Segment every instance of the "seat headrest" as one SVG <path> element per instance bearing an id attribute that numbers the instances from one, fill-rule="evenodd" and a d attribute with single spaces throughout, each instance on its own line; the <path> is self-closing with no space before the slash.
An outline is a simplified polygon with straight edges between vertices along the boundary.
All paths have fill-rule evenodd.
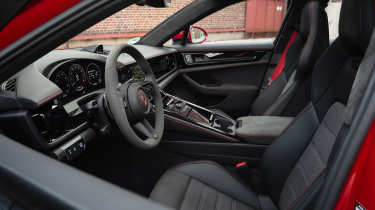
<path id="1" fill-rule="evenodd" d="M 373 30 L 375 15 L 375 5 L 374 0 L 343 0 L 342 3 L 339 24 L 339 36 L 348 52 L 354 53 L 358 55 L 363 55 L 367 48 Z"/>
<path id="2" fill-rule="evenodd" d="M 318 26 L 318 22 L 317 22 L 322 9 L 320 6 L 320 2 L 316 1 L 311 1 L 307 3 L 306 4 L 302 10 L 299 28 L 299 32 L 302 37 L 306 40 L 307 39 L 309 34 Z"/>
<path id="3" fill-rule="evenodd" d="M 298 66 L 297 79 L 302 79 L 310 74 L 316 61 L 321 54 L 329 45 L 329 41 L 328 22 L 327 15 L 324 9 L 319 1 L 309 1 L 304 7 L 301 14 L 300 26 L 298 31 L 301 38 L 303 39 L 304 43 L 299 59 Z"/>

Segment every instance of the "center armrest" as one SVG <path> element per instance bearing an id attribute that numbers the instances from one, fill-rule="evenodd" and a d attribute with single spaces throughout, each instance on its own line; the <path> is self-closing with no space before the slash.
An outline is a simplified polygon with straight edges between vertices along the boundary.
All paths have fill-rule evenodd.
<path id="1" fill-rule="evenodd" d="M 293 121 L 294 117 L 265 116 L 250 116 L 246 117 L 241 117 L 237 119 L 238 124 L 238 128 L 236 130 L 236 135 L 237 137 L 250 143 L 257 144 L 267 145 L 271 143 L 274 139 L 281 135 L 282 132 L 287 128 L 289 124 Z"/>

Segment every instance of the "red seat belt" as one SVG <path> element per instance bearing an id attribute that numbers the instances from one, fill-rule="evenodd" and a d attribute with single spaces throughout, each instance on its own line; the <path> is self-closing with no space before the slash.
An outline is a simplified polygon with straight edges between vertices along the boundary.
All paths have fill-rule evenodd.
<path id="1" fill-rule="evenodd" d="M 287 54 L 289 48 L 294 41 L 297 37 L 298 36 L 298 32 L 297 31 L 293 31 L 293 33 L 290 38 L 286 47 L 284 50 L 282 55 L 274 71 L 269 79 L 269 80 L 266 85 L 266 87 L 269 87 L 273 81 L 277 79 L 278 77 L 283 71 L 285 67 L 286 54 Z"/>

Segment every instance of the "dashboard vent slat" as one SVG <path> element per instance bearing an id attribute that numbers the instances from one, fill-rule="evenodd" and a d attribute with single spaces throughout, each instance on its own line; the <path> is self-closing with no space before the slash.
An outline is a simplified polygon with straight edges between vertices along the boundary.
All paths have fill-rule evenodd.
<path id="1" fill-rule="evenodd" d="M 7 91 L 15 92 L 16 90 L 16 79 L 13 79 L 6 81 L 5 85 L 4 90 Z"/>

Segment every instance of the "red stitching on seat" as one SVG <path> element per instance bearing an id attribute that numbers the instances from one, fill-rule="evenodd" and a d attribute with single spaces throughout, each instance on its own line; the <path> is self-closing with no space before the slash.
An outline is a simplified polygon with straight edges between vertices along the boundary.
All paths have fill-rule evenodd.
<path id="1" fill-rule="evenodd" d="M 304 191 L 299 195 L 297 197 L 292 203 L 290 207 L 287 209 L 289 210 L 295 206 L 297 202 L 305 193 L 309 188 L 316 180 L 327 168 L 327 166 L 325 166 L 313 179 L 306 187 Z"/>

